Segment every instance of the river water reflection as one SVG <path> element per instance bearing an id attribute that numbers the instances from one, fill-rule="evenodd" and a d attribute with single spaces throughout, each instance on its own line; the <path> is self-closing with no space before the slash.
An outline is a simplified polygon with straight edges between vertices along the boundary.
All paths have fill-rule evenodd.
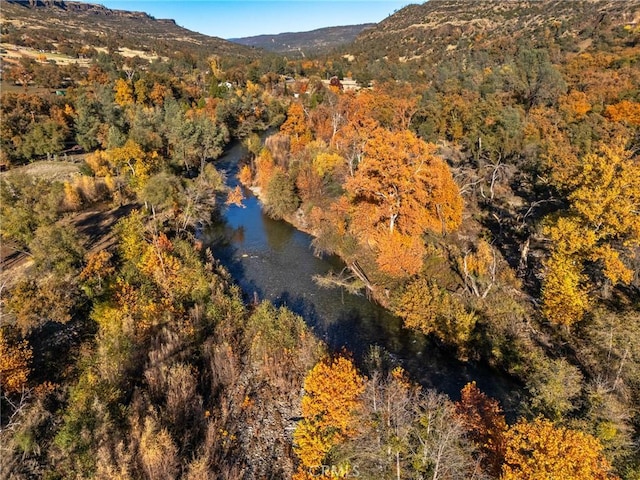
<path id="1" fill-rule="evenodd" d="M 426 387 L 433 387 L 457 398 L 460 388 L 469 381 L 476 380 L 480 388 L 508 403 L 513 401 L 504 379 L 496 378 L 497 373 L 485 366 L 459 362 L 450 353 L 422 335 L 404 329 L 399 319 L 377 305 L 370 302 L 363 296 L 352 295 L 340 289 L 323 289 L 312 280 L 314 275 L 323 275 L 330 271 L 339 272 L 344 266 L 340 259 L 332 256 L 315 257 L 311 245 L 311 237 L 285 222 L 273 220 L 263 213 L 260 202 L 250 191 L 245 189 L 244 207 L 226 206 L 203 233 L 203 239 L 241 287 L 247 299 L 267 299 L 279 306 L 284 305 L 304 318 L 313 331 L 334 350 L 345 348 L 354 353 L 356 359 L 360 359 L 372 345 L 381 346 L 397 358 L 413 378 Z M 216 164 L 219 169 L 226 172 L 228 185 L 234 188 L 237 184 L 236 175 L 239 161 L 246 152 L 240 144 L 234 144 Z"/>

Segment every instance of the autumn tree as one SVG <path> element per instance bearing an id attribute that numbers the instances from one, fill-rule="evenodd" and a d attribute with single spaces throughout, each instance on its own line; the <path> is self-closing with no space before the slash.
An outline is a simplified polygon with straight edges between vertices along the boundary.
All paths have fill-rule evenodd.
<path id="1" fill-rule="evenodd" d="M 588 434 L 563 427 L 556 427 L 549 420 L 538 418 L 530 422 L 523 420 L 509 428 L 506 434 L 506 452 L 501 479 L 506 480 L 524 480 L 546 478 L 554 478 L 566 480 L 580 480 L 587 479 L 601 480 L 618 478 L 611 473 L 611 467 L 602 453 L 602 447 L 598 440 Z"/>
<path id="2" fill-rule="evenodd" d="M 625 122 L 636 127 L 640 125 L 640 103 L 627 100 L 622 100 L 622 101 L 612 105 L 607 106 L 605 113 L 612 121 L 621 122 Z"/>
<path id="3" fill-rule="evenodd" d="M 123 79 L 118 79 L 115 84 L 114 88 L 115 92 L 115 100 L 118 105 L 125 107 L 134 104 L 134 91 L 132 85 L 127 81 Z"/>
<path id="4" fill-rule="evenodd" d="M 32 356 L 32 351 L 27 340 L 19 340 L 16 332 L 10 327 L 5 326 L 0 329 L 0 390 L 3 395 L 7 395 L 21 392 L 26 385 L 30 374 L 30 363 Z"/>
<path id="5" fill-rule="evenodd" d="M 242 202 L 245 198 L 240 186 L 236 186 L 235 188 L 230 190 L 227 196 L 226 203 L 228 205 L 235 205 L 239 207 L 244 207 Z"/>
<path id="6" fill-rule="evenodd" d="M 361 226 L 365 232 L 382 227 L 392 234 L 396 229 L 401 233 L 418 235 L 428 231 L 443 232 L 454 230 L 461 224 L 462 202 L 458 189 L 445 162 L 435 155 L 435 145 L 426 144 L 409 131 L 393 132 L 380 128 L 375 130 L 365 147 L 364 156 L 354 177 L 347 180 L 345 187 L 357 208 L 361 205 L 370 208 L 370 224 Z"/>
<path id="7" fill-rule="evenodd" d="M 350 176 L 354 176 L 357 168 L 364 155 L 364 148 L 373 132 L 379 127 L 379 122 L 374 118 L 370 109 L 371 104 L 364 95 L 345 94 L 340 96 L 340 101 L 336 115 L 340 118 L 336 123 L 335 132 L 332 136 L 332 145 L 335 146 L 346 161 L 348 171 Z"/>
<path id="8" fill-rule="evenodd" d="M 407 284 L 404 290 L 394 304 L 394 312 L 403 319 L 406 327 L 417 330 L 425 334 L 434 334 L 442 340 L 450 344 L 458 346 L 463 352 L 477 321 L 476 315 L 472 312 L 468 312 L 460 300 L 437 285 L 434 281 L 430 281 L 423 277 L 419 277 Z"/>
<path id="9" fill-rule="evenodd" d="M 576 260 L 561 254 L 554 254 L 545 262 L 546 272 L 542 295 L 543 306 L 542 311 L 546 318 L 555 324 L 569 327 L 581 319 L 589 307 L 589 295 L 585 286 L 586 278 Z"/>
<path id="10" fill-rule="evenodd" d="M 280 129 L 280 132 L 290 136 L 291 140 L 290 148 L 292 155 L 302 150 L 307 143 L 313 138 L 308 127 L 303 105 L 298 102 L 292 103 L 287 112 L 287 119 Z"/>
<path id="11" fill-rule="evenodd" d="M 587 96 L 583 91 L 574 90 L 559 98 L 559 108 L 566 116 L 569 121 L 577 121 L 582 120 L 591 109 L 592 107 Z"/>
<path id="12" fill-rule="evenodd" d="M 103 289 L 107 280 L 115 271 L 112 261 L 112 254 L 106 250 L 99 250 L 99 251 L 88 254 L 86 260 L 86 265 L 80 273 L 79 278 L 91 292 L 98 294 L 102 293 Z"/>
<path id="13" fill-rule="evenodd" d="M 294 450 L 300 459 L 303 470 L 318 468 L 333 446 L 354 435 L 356 426 L 354 422 L 356 418 L 355 414 L 361 406 L 360 396 L 364 390 L 364 380 L 357 372 L 351 360 L 341 355 L 333 359 L 327 358 L 321 361 L 310 371 L 305 380 L 302 402 L 302 413 L 303 419 L 298 425 L 294 433 Z"/>
<path id="14" fill-rule="evenodd" d="M 400 278 L 408 277 L 419 273 L 422 267 L 424 258 L 427 253 L 424 242 L 420 236 L 412 236 L 395 231 L 390 233 L 384 232 L 376 235 L 375 240 L 378 252 L 376 258 L 376 263 L 381 271 L 393 277 Z"/>
<path id="15" fill-rule="evenodd" d="M 547 273 L 543 288 L 543 312 L 551 321 L 568 326 L 580 320 L 587 309 L 587 278 L 584 273 L 585 265 L 595 263 L 597 275 L 592 280 L 605 285 L 627 284 L 633 279 L 634 271 L 631 267 L 635 249 L 640 241 L 640 214 L 636 206 L 640 203 L 640 165 L 632 152 L 625 150 L 623 145 L 619 143 L 611 146 L 602 145 L 598 153 L 590 153 L 572 167 L 572 174 L 564 177 L 568 195 L 569 207 L 565 213 L 547 225 L 545 232 L 553 242 L 552 256 L 547 262 Z"/>
<path id="16" fill-rule="evenodd" d="M 472 440 L 478 445 L 484 457 L 482 461 L 487 471 L 493 476 L 497 477 L 501 470 L 505 452 L 505 435 L 507 426 L 502 409 L 497 401 L 489 397 L 478 388 L 475 382 L 470 382 L 461 391 L 461 400 L 455 404 L 457 414 L 461 419 Z"/>
<path id="17" fill-rule="evenodd" d="M 7 312 L 15 315 L 16 325 L 24 334 L 48 321 L 65 323 L 71 320 L 73 313 L 84 299 L 76 277 L 67 274 L 62 279 L 55 275 L 46 274 L 36 280 L 32 278 L 25 278 L 18 281 L 7 294 L 5 302 Z"/>
<path id="18" fill-rule="evenodd" d="M 10 76 L 16 83 L 20 83 L 23 87 L 24 91 L 26 92 L 30 83 L 33 81 L 35 74 L 35 67 L 36 63 L 33 59 L 26 57 L 22 57 L 18 64 L 12 68 L 10 72 Z"/>

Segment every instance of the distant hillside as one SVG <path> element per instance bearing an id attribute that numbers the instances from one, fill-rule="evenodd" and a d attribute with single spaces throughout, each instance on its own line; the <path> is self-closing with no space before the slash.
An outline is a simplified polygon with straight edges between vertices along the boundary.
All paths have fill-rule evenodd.
<path id="1" fill-rule="evenodd" d="M 509 50 L 519 40 L 528 40 L 535 44 L 545 43 L 545 38 L 567 52 L 584 50 L 602 38 L 610 39 L 612 29 L 626 25 L 637 25 L 640 20 L 640 0 L 527 0 L 507 0 L 503 1 L 487 0 L 431 0 L 421 5 L 410 5 L 400 10 L 375 26 L 362 32 L 355 41 L 351 53 L 373 60 L 383 58 L 395 61 L 421 60 L 427 63 L 432 60 L 438 61 L 461 52 L 479 52 Z"/>
<path id="2" fill-rule="evenodd" d="M 252 47 L 260 48 L 270 51 L 281 53 L 286 53 L 295 52 L 302 56 L 327 50 L 353 42 L 360 33 L 376 25 L 374 24 L 359 24 L 361 25 L 340 26 L 323 28 L 305 32 L 287 33 L 283 33 L 275 35 L 262 35 L 242 38 L 230 39 L 232 41 L 239 44 Z"/>
<path id="3" fill-rule="evenodd" d="M 184 52 L 240 57 L 253 57 L 257 55 L 250 49 L 222 39 L 197 33 L 176 25 L 175 20 L 157 19 L 145 13 L 109 9 L 101 5 L 57 0 L 0 0 L 3 26 L 2 30 L 4 42 L 47 50 L 58 49 L 62 46 L 66 49 L 79 52 L 88 46 L 96 48 L 126 48 L 137 51 L 147 52 L 152 55 L 169 56 L 179 51 Z"/>

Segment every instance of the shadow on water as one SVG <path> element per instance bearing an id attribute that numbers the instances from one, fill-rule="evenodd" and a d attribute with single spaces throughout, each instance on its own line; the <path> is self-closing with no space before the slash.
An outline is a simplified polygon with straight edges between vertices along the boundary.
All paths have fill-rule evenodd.
<path id="1" fill-rule="evenodd" d="M 352 295 L 338 289 L 322 289 L 313 280 L 313 276 L 341 270 L 344 266 L 340 259 L 332 256 L 321 258 L 314 256 L 311 247 L 311 237 L 285 222 L 273 220 L 264 214 L 259 201 L 250 191 L 245 189 L 244 208 L 233 205 L 224 208 L 203 232 L 203 241 L 212 247 L 215 256 L 226 267 L 249 301 L 256 295 L 261 299 L 266 299 L 278 306 L 285 306 L 303 317 L 319 338 L 323 339 L 333 350 L 347 349 L 360 362 L 373 345 L 382 347 L 398 360 L 413 378 L 424 386 L 436 389 L 458 399 L 460 389 L 470 381 L 475 380 L 483 391 L 499 399 L 508 413 L 517 409 L 519 387 L 509 378 L 486 365 L 458 361 L 453 353 L 429 338 L 403 328 L 401 320 L 379 306 L 370 302 L 363 296 Z M 228 185 L 235 188 L 238 163 L 246 151 L 237 143 L 217 163 L 218 168 L 226 172 Z"/>

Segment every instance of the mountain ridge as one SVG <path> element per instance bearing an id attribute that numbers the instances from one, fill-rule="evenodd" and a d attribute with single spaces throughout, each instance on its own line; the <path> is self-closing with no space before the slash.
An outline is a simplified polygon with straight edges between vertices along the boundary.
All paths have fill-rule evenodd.
<path id="1" fill-rule="evenodd" d="M 376 25 L 375 23 L 364 23 L 366 24 L 333 26 L 300 32 L 284 32 L 276 34 L 265 34 L 228 39 L 234 43 L 280 53 L 300 52 L 302 56 L 306 54 L 320 52 L 351 43 L 361 32 Z"/>
<path id="2" fill-rule="evenodd" d="M 565 49 L 581 49 L 580 41 L 590 38 L 597 39 L 600 31 L 625 24 L 636 25 L 640 22 L 640 0 L 622 2 L 611 0 L 577 0 L 569 2 L 558 0 L 508 0 L 501 2 L 482 0 L 471 2 L 463 0 L 430 0 L 420 5 L 409 5 L 383 20 L 374 27 L 363 32 L 356 38 L 352 47 L 353 53 L 364 55 L 370 59 L 399 58 L 403 60 L 420 59 L 428 60 L 450 55 L 452 51 L 469 50 L 479 51 L 500 44 L 507 49 L 515 40 L 529 38 L 533 43 L 552 36 Z"/>
<path id="3" fill-rule="evenodd" d="M 78 51 L 85 46 L 102 47 L 118 46 L 151 52 L 156 55 L 166 55 L 182 50 L 189 50 L 195 53 L 254 58 L 256 54 L 252 49 L 220 38 L 199 33 L 178 25 L 173 19 L 157 19 L 147 13 L 112 9 L 96 4 L 62 0 L 0 0 L 3 22 L 9 25 L 17 45 L 21 41 L 38 48 L 61 42 L 71 43 Z"/>

